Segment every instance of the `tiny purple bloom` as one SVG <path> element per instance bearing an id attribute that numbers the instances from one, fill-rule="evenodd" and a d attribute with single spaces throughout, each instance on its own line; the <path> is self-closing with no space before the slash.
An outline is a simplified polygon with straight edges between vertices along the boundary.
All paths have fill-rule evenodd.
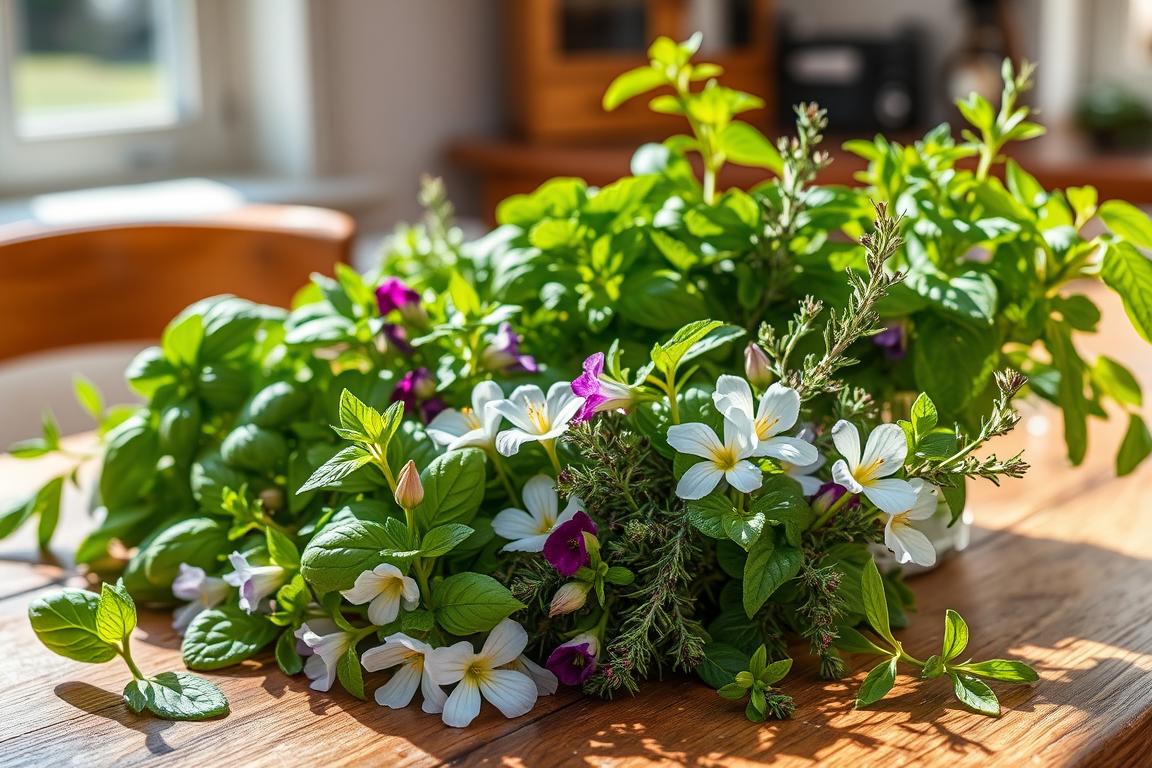
<path id="1" fill-rule="evenodd" d="M 827 482 L 818 489 L 811 502 L 812 509 L 818 514 L 824 513 L 846 493 L 847 489 L 833 482 Z M 860 505 L 859 498 L 856 497 L 845 503 L 844 509 L 851 509 Z"/>
<path id="2" fill-rule="evenodd" d="M 559 646 L 549 656 L 545 665 L 557 678 L 563 684 L 573 686 L 581 685 L 592 675 L 597 666 L 595 638 L 588 635 L 581 635 Z"/>
<path id="3" fill-rule="evenodd" d="M 543 554 L 550 564 L 562 575 L 568 577 L 572 576 L 582 567 L 588 564 L 589 558 L 584 536 L 585 532 L 596 535 L 598 530 L 596 525 L 584 511 L 578 511 L 573 518 L 557 527 L 549 536 L 544 545 Z"/>
<path id="4" fill-rule="evenodd" d="M 906 355 L 906 335 L 904 324 L 898 321 L 893 321 L 886 324 L 886 329 L 872 336 L 872 343 L 883 351 L 886 358 L 893 361 L 903 359 Z"/>
<path id="5" fill-rule="evenodd" d="M 421 412 L 424 422 L 428 423 L 447 408 L 447 404 L 439 396 L 434 396 L 424 401 L 421 405 Z"/>
<path id="6" fill-rule="evenodd" d="M 420 294 L 396 277 L 388 277 L 376 290 L 376 296 L 378 308 L 381 315 L 386 315 L 395 310 L 400 310 L 401 314 L 405 315 L 420 307 Z"/>
<path id="7" fill-rule="evenodd" d="M 385 323 L 382 328 L 380 333 L 380 337 L 383 343 L 384 351 L 393 350 L 404 356 L 409 356 L 414 352 L 413 348 L 409 342 L 409 336 L 407 331 L 402 325 L 390 323 Z"/>
<path id="8" fill-rule="evenodd" d="M 521 337 L 516 334 L 510 323 L 505 322 L 500 324 L 498 330 L 482 353 L 485 366 L 490 370 L 503 372 L 507 374 L 516 373 L 526 373 L 533 374 L 539 372 L 539 367 L 534 358 L 528 355 L 522 355 L 519 350 Z"/>
<path id="9" fill-rule="evenodd" d="M 583 374 L 572 381 L 571 387 L 574 394 L 586 399 L 577 414 L 572 421 L 576 423 L 586 422 L 592 418 L 598 406 L 609 400 L 601 391 L 601 382 L 599 378 L 604 368 L 604 353 L 597 352 L 584 360 L 583 367 Z"/>

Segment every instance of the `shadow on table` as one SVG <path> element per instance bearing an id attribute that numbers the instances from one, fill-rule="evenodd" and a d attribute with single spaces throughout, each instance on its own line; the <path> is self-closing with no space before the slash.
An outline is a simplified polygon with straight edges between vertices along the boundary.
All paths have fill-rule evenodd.
<path id="1" fill-rule="evenodd" d="M 56 686 L 54 690 L 58 697 L 69 704 L 88 713 L 112 720 L 130 729 L 138 731 L 144 735 L 144 746 L 152 755 L 163 755 L 171 753 L 174 749 L 164 739 L 163 732 L 174 725 L 173 722 L 161 720 L 142 714 L 135 714 L 125 706 L 122 696 L 86 683 L 78 682 L 67 682 Z"/>
<path id="2" fill-rule="evenodd" d="M 908 652 L 923 658 L 938 650 L 945 606 L 957 609 L 967 620 L 973 635 L 966 654 L 978 659 L 1010 657 L 1034 663 L 1043 679 L 1036 687 L 993 684 L 1004 709 L 1005 725 L 961 710 L 946 679 L 918 683 L 902 675 L 903 687 L 865 713 L 853 710 L 852 699 L 861 674 L 849 681 L 821 682 L 810 663 L 802 660 L 783 688 L 797 698 L 795 720 L 758 726 L 744 721 L 741 705 L 725 701 L 698 682 L 681 678 L 650 684 L 639 697 L 606 703 L 566 693 L 542 699 L 531 715 L 508 721 L 487 705 L 469 730 L 446 729 L 437 717 L 420 712 L 418 700 L 406 710 L 394 711 L 356 700 L 342 692 L 314 693 L 303 677 L 285 678 L 271 660 L 234 669 L 236 678 L 262 677 L 260 684 L 272 699 L 294 699 L 278 706 L 299 707 L 306 698 L 319 730 L 331 715 L 347 714 L 369 729 L 406 743 L 436 762 L 540 766 L 594 764 L 628 756 L 685 765 L 714 766 L 732 757 L 766 764 L 791 756 L 830 762 L 846 754 L 893 752 L 913 761 L 921 750 L 979 759 L 1011 747 L 1009 732 L 1041 727 L 1035 720 L 1008 725 L 1024 712 L 1044 717 L 1043 729 L 1088 734 L 1101 742 L 1127 725 L 1123 716 L 1152 706 L 1152 692 L 1146 684 L 1152 658 L 1152 561 L 1123 555 L 1098 546 L 998 532 L 983 539 L 979 547 L 914 580 L 913 589 L 931 611 L 912 616 L 909 629 L 898 633 Z M 56 688 L 62 699 L 143 732 L 150 751 L 164 750 L 163 728 L 105 700 L 93 705 L 96 688 L 73 682 Z M 174 635 L 156 630 L 144 641 L 177 648 Z M 858 673 L 876 663 L 875 658 L 854 657 L 851 664 Z M 368 695 L 387 679 L 381 674 L 367 676 Z M 1125 687 L 1131 696 L 1102 698 L 1100 691 Z"/>

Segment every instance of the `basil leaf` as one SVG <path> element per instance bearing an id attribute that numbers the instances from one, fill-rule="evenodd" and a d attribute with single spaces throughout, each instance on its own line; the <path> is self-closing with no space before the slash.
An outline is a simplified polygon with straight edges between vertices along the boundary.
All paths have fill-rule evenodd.
<path id="1" fill-rule="evenodd" d="M 856 707 L 861 708 L 866 707 L 880 700 L 889 693 L 894 684 L 897 671 L 898 657 L 891 657 L 873 668 L 865 678 L 857 694 Z"/>
<path id="2" fill-rule="evenodd" d="M 697 675 L 707 684 L 713 688 L 718 689 L 733 682 L 737 674 L 745 669 L 748 656 L 737 648 L 729 644 L 720 642 L 710 642 L 704 648 L 703 660 L 696 668 Z"/>
<path id="3" fill-rule="evenodd" d="M 946 614 L 944 637 L 941 656 L 945 663 L 957 657 L 963 652 L 967 645 L 969 637 L 968 627 L 962 617 L 955 610 L 947 609 Z"/>
<path id="4" fill-rule="evenodd" d="M 1152 262 L 1127 242 L 1111 243 L 1106 250 L 1100 273 L 1105 283 L 1120 295 L 1126 312 L 1134 327 L 1145 340 L 1152 343 Z M 1152 244 L 1146 244 L 1142 247 L 1152 248 Z"/>
<path id="5" fill-rule="evenodd" d="M 279 628 L 262 615 L 246 613 L 237 606 L 224 606 L 203 611 L 195 617 L 186 632 L 181 647 L 184 662 L 190 669 L 209 670 L 224 668 L 252 657 L 270 643 L 277 635 Z"/>
<path id="6" fill-rule="evenodd" d="M 335 487 L 337 483 L 360 468 L 370 463 L 374 458 L 364 446 L 356 444 L 343 448 L 313 472 L 305 484 L 295 492 L 299 495 L 315 489 Z"/>
<path id="7" fill-rule="evenodd" d="M 1121 476 L 1131 473 L 1152 451 L 1152 434 L 1141 416 L 1134 414 L 1130 414 L 1128 427 L 1116 458 L 1116 473 Z"/>
<path id="8" fill-rule="evenodd" d="M 453 635 L 462 636 L 488 631 L 505 618 L 526 606 L 514 598 L 509 590 L 494 578 L 477 573 L 465 572 L 447 577 L 432 588 L 432 600 L 437 620 L 442 628 Z"/>
<path id="9" fill-rule="evenodd" d="M 1038 680 L 1039 676 L 1029 665 L 1017 661 L 997 659 L 971 663 L 955 666 L 956 670 L 1004 682 L 1019 683 L 1030 683 Z"/>
<path id="10" fill-rule="evenodd" d="M 473 519 L 483 500 L 485 491 L 485 459 L 482 451 L 474 447 L 443 454 L 431 462 L 421 473 L 421 482 L 424 489 L 424 499 L 415 511 L 416 517 L 425 528 L 453 523 L 468 523 Z"/>
<path id="11" fill-rule="evenodd" d="M 97 635 L 107 643 L 118 644 L 130 635 L 137 625 L 137 615 L 134 602 L 122 584 L 114 585 L 103 583 L 98 601 L 95 620 Z"/>
<path id="12" fill-rule="evenodd" d="M 385 524 L 353 519 L 347 519 L 324 528 L 307 544 L 301 557 L 301 572 L 310 585 L 320 594 L 351 587 L 359 574 L 387 561 L 403 566 L 411 555 L 405 541 L 397 538 L 399 534 L 408 536 L 403 524 L 390 517 Z M 401 530 L 390 531 L 386 526 L 390 523 Z"/>
<path id="13" fill-rule="evenodd" d="M 119 651 L 116 647 L 102 639 L 98 632 L 96 619 L 100 598 L 93 593 L 78 589 L 65 589 L 57 593 L 36 599 L 30 604 L 28 613 L 32 627 L 40 641 L 50 650 L 59 655 L 78 661 L 90 663 L 102 663 L 115 657 Z"/>
<path id="14" fill-rule="evenodd" d="M 468 538 L 474 531 L 469 526 L 457 524 L 451 524 L 435 527 L 424 536 L 420 546 L 420 555 L 424 557 L 436 557 L 446 554 Z"/>
<path id="15" fill-rule="evenodd" d="M 786 582 L 794 577 L 799 570 L 803 560 L 803 555 L 801 549 L 788 545 L 777 545 L 772 536 L 764 535 L 750 548 L 743 570 L 743 604 L 746 614 L 749 618 L 753 617 L 775 591 Z"/>
<path id="16" fill-rule="evenodd" d="M 138 681 L 141 696 L 134 695 L 130 701 L 127 688 L 124 695 L 130 706 L 140 703 L 140 696 L 147 709 L 160 718 L 171 720 L 202 720 L 228 714 L 229 705 L 223 693 L 214 683 L 197 676 L 181 672 L 165 672 L 143 681 Z"/>
<path id="17" fill-rule="evenodd" d="M 898 644 L 891 632 L 888 607 L 883 580 L 873 559 L 869 558 L 863 565 L 862 586 L 862 593 L 866 616 L 873 629 L 896 648 Z"/>
<path id="18" fill-rule="evenodd" d="M 1000 708 L 998 700 L 993 691 L 984 683 L 974 677 L 962 673 L 950 672 L 956 697 L 963 704 L 976 712 L 995 717 L 1000 716 Z"/>

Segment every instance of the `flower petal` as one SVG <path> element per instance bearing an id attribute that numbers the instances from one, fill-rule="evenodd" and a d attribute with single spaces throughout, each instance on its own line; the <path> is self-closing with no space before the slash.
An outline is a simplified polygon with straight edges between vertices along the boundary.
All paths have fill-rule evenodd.
<path id="1" fill-rule="evenodd" d="M 572 390 L 569 382 L 556 382 L 550 387 L 547 398 L 547 412 L 550 423 L 553 428 L 568 424 L 584 404 L 586 398 L 576 395 Z"/>
<path id="2" fill-rule="evenodd" d="M 488 403 L 494 402 L 504 399 L 503 393 L 499 385 L 493 381 L 489 380 L 481 382 L 474 387 L 471 396 L 471 401 L 474 413 L 478 415 L 484 414 Z"/>
<path id="3" fill-rule="evenodd" d="M 538 696 L 536 684 L 526 674 L 506 669 L 497 669 L 490 672 L 480 683 L 480 689 L 486 699 L 509 718 L 519 717 L 530 711 L 535 704 Z"/>
<path id="4" fill-rule="evenodd" d="M 751 387 L 745 379 L 730 375 L 721 375 L 717 380 L 713 398 L 716 408 L 723 416 L 728 416 L 730 411 L 737 410 L 752 418 L 754 413 L 754 405 Z"/>
<path id="5" fill-rule="evenodd" d="M 676 494 L 680 499 L 691 500 L 700 499 L 712 492 L 724 476 L 723 472 L 715 467 L 711 461 L 702 461 L 689 468 L 680 479 L 677 485 Z"/>
<path id="6" fill-rule="evenodd" d="M 806 496 L 811 496 L 817 493 L 819 489 L 822 485 L 822 481 L 817 477 L 810 475 L 799 475 L 788 473 L 791 478 L 799 483 L 803 494 Z"/>
<path id="7" fill-rule="evenodd" d="M 459 411 L 452 409 L 446 409 L 440 413 L 428 424 L 426 431 L 429 437 L 439 444 L 444 445 L 450 444 L 455 439 L 469 432 L 474 428 L 470 420 Z"/>
<path id="8" fill-rule="evenodd" d="M 361 664 L 368 672 L 374 672 L 393 667 L 404 663 L 411 650 L 400 643 L 391 641 L 391 637 L 382 645 L 368 649 L 361 655 Z"/>
<path id="9" fill-rule="evenodd" d="M 546 520 L 551 522 L 555 521 L 558 511 L 558 498 L 553 479 L 545 475 L 536 475 L 525 483 L 522 492 L 524 505 L 534 521 L 539 524 Z M 540 533 L 538 528 L 531 533 Z"/>
<path id="10" fill-rule="evenodd" d="M 335 679 L 335 663 L 330 664 L 320 655 L 316 654 L 308 657 L 305 661 L 304 670 L 307 677 L 312 680 L 310 688 L 317 691 L 325 692 L 330 690 Z"/>
<path id="11" fill-rule="evenodd" d="M 528 642 L 527 631 L 515 620 L 505 618 L 490 631 L 480 653 L 492 666 L 497 667 L 502 666 L 511 662 L 521 655 Z"/>
<path id="12" fill-rule="evenodd" d="M 437 685 L 448 685 L 461 680 L 467 667 L 474 659 L 475 655 L 473 647 L 468 641 L 460 641 L 452 645 L 435 648 L 425 656 L 425 669 Z"/>
<path id="13" fill-rule="evenodd" d="M 898 424 L 883 424 L 876 427 L 869 436 L 861 463 L 862 467 L 878 463 L 879 467 L 874 473 L 872 477 L 885 477 L 899 470 L 904 464 L 907 454 L 907 439 L 903 430 Z"/>
<path id="14" fill-rule="evenodd" d="M 861 451 L 859 431 L 854 424 L 845 420 L 840 420 L 833 427 L 831 432 L 834 445 L 851 469 L 855 469 L 860 463 Z"/>
<path id="15" fill-rule="evenodd" d="M 399 614 L 401 598 L 399 593 L 392 591 L 385 591 L 376 596 L 369 604 L 367 615 L 370 622 L 377 626 L 385 626 L 396 620 Z"/>
<path id="16" fill-rule="evenodd" d="M 915 503 L 916 493 L 909 481 L 893 478 L 872 480 L 868 485 L 863 486 L 863 494 L 880 510 L 889 514 L 898 514 L 907 510 Z"/>
<path id="17" fill-rule="evenodd" d="M 937 557 L 935 549 L 925 534 L 907 525 L 894 524 L 890 520 L 885 530 L 885 545 L 896 554 L 898 560 L 901 564 L 912 562 L 918 565 L 928 567 L 935 564 Z"/>
<path id="18" fill-rule="evenodd" d="M 939 501 L 939 490 L 933 485 L 919 478 L 915 478 L 909 481 L 916 492 L 916 500 L 912 507 L 904 514 L 908 520 L 923 520 L 931 518 L 936 512 Z"/>
<path id="19" fill-rule="evenodd" d="M 800 397 L 798 392 L 777 382 L 771 385 L 761 398 L 756 415 L 757 421 L 771 424 L 767 434 L 760 437 L 773 436 L 791 428 L 797 421 L 800 409 Z"/>
<path id="20" fill-rule="evenodd" d="M 420 683 L 422 675 L 421 664 L 408 663 L 402 665 L 384 685 L 376 689 L 374 697 L 377 704 L 395 709 L 400 709 L 409 705 Z"/>
<path id="21" fill-rule="evenodd" d="M 817 449 L 810 443 L 798 438 L 778 435 L 760 443 L 752 454 L 756 456 L 770 456 L 798 466 L 806 466 L 814 463 L 820 458 Z"/>
<path id="22" fill-rule="evenodd" d="M 481 701 L 480 688 L 470 680 L 462 680 L 447 698 L 443 706 L 442 721 L 448 726 L 461 728 L 469 725 L 479 713 Z"/>
<path id="23" fill-rule="evenodd" d="M 515 541 L 534 536 L 539 534 L 539 526 L 536 520 L 526 511 L 514 508 L 507 508 L 498 513 L 492 520 L 492 527 L 495 533 L 503 538 Z"/>
<path id="24" fill-rule="evenodd" d="M 525 431 L 521 429 L 504 430 L 498 434 L 495 443 L 497 451 L 502 455 L 508 457 L 516 455 L 524 443 L 534 441 L 540 438 L 536 435 Z"/>
<path id="25" fill-rule="evenodd" d="M 545 696 L 554 694 L 558 688 L 558 680 L 555 674 L 534 662 L 523 654 L 508 667 L 514 670 L 527 675 L 536 684 L 538 696 Z"/>
<path id="26" fill-rule="evenodd" d="M 353 587 L 345 590 L 341 590 L 341 595 L 353 605 L 360 605 L 372 601 L 383 591 L 385 583 L 389 580 L 390 576 L 382 576 L 373 570 L 365 570 L 356 577 Z"/>
<path id="27" fill-rule="evenodd" d="M 702 423 L 687 423 L 669 427 L 667 437 L 668 444 L 678 452 L 705 458 L 711 458 L 715 449 L 722 447 L 719 439 L 712 428 Z"/>
<path id="28" fill-rule="evenodd" d="M 423 699 L 422 710 L 429 714 L 438 714 L 443 712 L 444 707 L 447 695 L 441 687 L 435 683 L 427 673 L 424 673 L 421 678 L 421 691 Z"/>
<path id="29" fill-rule="evenodd" d="M 512 541 L 500 548 L 502 552 L 542 552 L 546 542 L 550 534 L 545 533 L 531 536 Z"/>
<path id="30" fill-rule="evenodd" d="M 839 459 L 833 465 L 831 471 L 832 481 L 841 486 L 851 493 L 857 494 L 863 491 L 863 487 L 853 476 L 845 459 Z"/>
<path id="31" fill-rule="evenodd" d="M 761 487 L 763 479 L 761 470 L 750 462 L 741 460 L 732 469 L 724 473 L 724 477 L 733 488 L 743 493 L 749 493 Z"/>

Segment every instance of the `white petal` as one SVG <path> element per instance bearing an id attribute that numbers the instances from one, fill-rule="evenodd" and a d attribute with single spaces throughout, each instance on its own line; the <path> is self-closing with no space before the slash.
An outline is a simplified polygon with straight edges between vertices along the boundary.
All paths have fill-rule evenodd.
<path id="1" fill-rule="evenodd" d="M 307 677 L 312 680 L 310 688 L 319 691 L 329 691 L 335 679 L 335 662 L 330 664 L 319 654 L 308 657 L 305 662 L 304 670 Z"/>
<path id="2" fill-rule="evenodd" d="M 382 645 L 368 649 L 361 655 L 361 664 L 368 672 L 374 672 L 393 667 L 405 662 L 411 650 L 400 643 L 387 641 Z"/>
<path id="3" fill-rule="evenodd" d="M 766 435 L 762 433 L 761 437 L 773 436 L 791 428 L 797 421 L 800 409 L 800 396 L 796 390 L 773 382 L 761 398 L 756 416 L 756 421 L 771 425 Z"/>
<path id="4" fill-rule="evenodd" d="M 385 626 L 396 620 L 399 613 L 401 599 L 400 594 L 391 591 L 378 594 L 369 604 L 367 615 L 370 622 L 377 626 Z"/>
<path id="5" fill-rule="evenodd" d="M 584 403 L 585 398 L 572 392 L 570 383 L 561 381 L 553 384 L 549 390 L 547 398 L 547 414 L 552 426 L 555 427 L 568 424 Z"/>
<path id="6" fill-rule="evenodd" d="M 425 660 L 425 669 L 436 683 L 440 685 L 447 685 L 457 682 L 462 679 L 467 666 L 473 662 L 475 655 L 473 647 L 468 641 L 458 641 L 455 645 L 436 648 L 427 654 Z"/>
<path id="7" fill-rule="evenodd" d="M 389 681 L 375 691 L 375 700 L 379 705 L 397 709 L 407 707 L 420 684 L 422 673 L 420 664 L 406 663 L 397 670 Z"/>
<path id="8" fill-rule="evenodd" d="M 360 605 L 371 601 L 383 591 L 385 585 L 391 577 L 378 575 L 374 570 L 365 570 L 357 576 L 352 588 L 345 590 L 341 590 L 341 595 L 353 605 Z"/>
<path id="9" fill-rule="evenodd" d="M 723 447 L 713 429 L 702 423 L 688 423 L 669 427 L 667 436 L 668 444 L 678 452 L 705 458 L 711 458 L 714 450 Z"/>
<path id="10" fill-rule="evenodd" d="M 528 480 L 524 485 L 522 492 L 523 501 L 526 508 L 536 522 L 551 521 L 556 520 L 558 509 L 558 498 L 553 479 L 545 475 L 537 475 Z M 531 533 L 539 533 L 539 530 L 535 530 Z"/>
<path id="11" fill-rule="evenodd" d="M 780 459 L 794 465 L 801 466 L 809 465 L 815 462 L 820 458 L 817 449 L 811 444 L 798 438 L 778 435 L 760 443 L 752 455 L 759 456 L 769 456 Z"/>
<path id="12" fill-rule="evenodd" d="M 929 539 L 921 532 L 907 525 L 894 524 L 890 521 L 885 530 L 885 543 L 897 556 L 900 563 L 906 563 L 910 561 L 925 567 L 934 565 L 936 561 L 936 552 Z"/>
<path id="13" fill-rule="evenodd" d="M 497 436 L 495 445 L 498 452 L 502 455 L 508 457 L 516 455 L 524 443 L 534 441 L 538 439 L 537 435 L 526 432 L 521 429 L 513 429 L 500 432 Z"/>
<path id="14" fill-rule="evenodd" d="M 542 552 L 545 544 L 550 534 L 539 534 L 512 541 L 500 548 L 502 552 Z"/>
<path id="15" fill-rule="evenodd" d="M 497 435 L 503 416 L 494 406 L 496 401 L 487 403 L 482 412 L 482 424 L 481 429 L 488 442 L 493 441 Z"/>
<path id="16" fill-rule="evenodd" d="M 761 470 L 748 461 L 739 461 L 732 470 L 727 471 L 724 476 L 730 485 L 738 491 L 745 493 L 749 493 L 761 487 L 763 479 Z"/>
<path id="17" fill-rule="evenodd" d="M 474 387 L 471 397 L 471 401 L 474 413 L 479 416 L 485 413 L 486 406 L 490 403 L 504 399 L 503 393 L 499 385 L 493 381 L 489 380 L 481 382 Z"/>
<path id="18" fill-rule="evenodd" d="M 916 494 L 911 484 L 904 480 L 892 478 L 887 478 L 872 481 L 863 487 L 863 494 L 880 510 L 889 514 L 898 514 L 907 510 L 915 503 Z"/>
<path id="19" fill-rule="evenodd" d="M 535 704 L 538 696 L 536 685 L 526 674 L 506 669 L 498 669 L 490 671 L 480 684 L 480 689 L 486 699 L 495 706 L 508 718 L 518 717 L 530 711 Z"/>
<path id="20" fill-rule="evenodd" d="M 174 596 L 181 600 L 199 600 L 203 586 L 207 579 L 205 571 L 201 568 L 180 563 L 178 574 L 172 583 L 172 591 Z"/>
<path id="21" fill-rule="evenodd" d="M 879 464 L 879 468 L 873 473 L 873 477 L 885 477 L 897 471 L 903 466 L 907 453 L 907 439 L 903 430 L 898 424 L 882 424 L 874 429 L 869 436 L 864 454 L 861 460 L 861 466 L 868 466 L 874 464 Z"/>
<path id="22" fill-rule="evenodd" d="M 496 625 L 489 634 L 480 653 L 494 667 L 502 666 L 514 660 L 522 653 L 528 642 L 528 637 L 524 628 L 518 623 L 513 620 L 506 618 Z"/>
<path id="23" fill-rule="evenodd" d="M 442 719 L 445 724 L 451 727 L 465 727 L 471 723 L 479 713 L 481 701 L 480 688 L 470 680 L 462 680 L 447 698 L 443 707 Z"/>
<path id="24" fill-rule="evenodd" d="M 704 461 L 696 464 L 689 468 L 680 479 L 677 485 L 676 494 L 680 499 L 691 500 L 700 499 L 712 492 L 724 476 L 723 472 L 715 467 L 711 461 Z"/>
<path id="25" fill-rule="evenodd" d="M 848 465 L 844 459 L 839 459 L 833 465 L 831 471 L 832 481 L 843 487 L 851 493 L 859 493 L 863 490 L 863 486 L 857 481 L 850 471 Z"/>
<path id="26" fill-rule="evenodd" d="M 528 415 L 528 406 L 522 398 L 516 398 L 515 392 L 512 397 L 506 400 L 493 402 L 488 406 L 506 418 L 518 428 L 523 430 L 534 431 L 535 426 Z M 539 407 L 540 403 L 532 401 L 535 406 Z M 540 389 L 534 388 L 538 393 Z"/>
<path id="27" fill-rule="evenodd" d="M 924 520 L 932 517 L 936 512 L 939 500 L 939 491 L 935 486 L 919 478 L 915 478 L 909 481 L 916 493 L 916 500 L 912 507 L 904 514 L 908 520 Z"/>
<path id="28" fill-rule="evenodd" d="M 728 416 L 730 411 L 739 410 L 752 419 L 754 411 L 753 395 L 749 384 L 745 379 L 735 376 L 723 375 L 718 378 L 713 396 L 713 400 L 717 410 L 723 415 Z"/>
<path id="29" fill-rule="evenodd" d="M 752 455 L 758 441 L 753 422 L 741 411 L 733 411 L 733 417 L 724 417 L 724 445 L 728 448 L 735 451 L 738 458 L 746 458 Z"/>
<path id="30" fill-rule="evenodd" d="M 795 475 L 789 473 L 792 478 L 800 484 L 802 492 L 805 496 L 811 496 L 817 493 L 822 484 L 821 480 L 815 476 L 807 475 Z"/>
<path id="31" fill-rule="evenodd" d="M 511 540 L 518 540 L 539 534 L 539 527 L 537 521 L 528 513 L 522 510 L 514 508 L 507 508 L 498 513 L 492 520 L 492 527 L 495 533 L 503 538 Z"/>
<path id="32" fill-rule="evenodd" d="M 178 634 L 183 635 L 194 618 L 200 613 L 206 609 L 199 601 L 188 603 L 174 610 L 173 617 L 172 626 Z"/>
<path id="33" fill-rule="evenodd" d="M 404 577 L 402 583 L 402 591 L 401 595 L 402 599 L 403 607 L 408 610 L 413 610 L 419 606 L 420 596 L 419 586 L 415 579 L 408 577 Z"/>
<path id="34" fill-rule="evenodd" d="M 487 432 L 482 429 L 474 429 L 447 443 L 447 451 L 453 451 L 460 450 L 464 448 L 473 447 L 484 449 L 486 450 L 491 447 L 495 436 L 495 432 Z M 498 414 L 496 418 L 500 418 Z"/>
<path id="35" fill-rule="evenodd" d="M 845 420 L 840 420 L 832 428 L 833 443 L 850 468 L 854 469 L 860 465 L 861 450 L 859 432 L 855 425 Z"/>
<path id="36" fill-rule="evenodd" d="M 427 673 L 423 673 L 421 680 L 421 691 L 423 699 L 422 710 L 429 714 L 437 714 L 443 712 L 443 710 L 447 695 L 441 687 L 435 684 Z"/>
<path id="37" fill-rule="evenodd" d="M 554 673 L 534 662 L 525 655 L 521 655 L 517 660 L 512 663 L 509 667 L 529 676 L 536 685 L 539 696 L 553 695 L 558 688 L 558 680 Z"/>
<path id="38" fill-rule="evenodd" d="M 428 425 L 426 432 L 434 441 L 442 445 L 447 445 L 457 438 L 469 432 L 474 428 L 470 420 L 460 412 L 454 409 L 447 409 L 438 414 Z"/>

